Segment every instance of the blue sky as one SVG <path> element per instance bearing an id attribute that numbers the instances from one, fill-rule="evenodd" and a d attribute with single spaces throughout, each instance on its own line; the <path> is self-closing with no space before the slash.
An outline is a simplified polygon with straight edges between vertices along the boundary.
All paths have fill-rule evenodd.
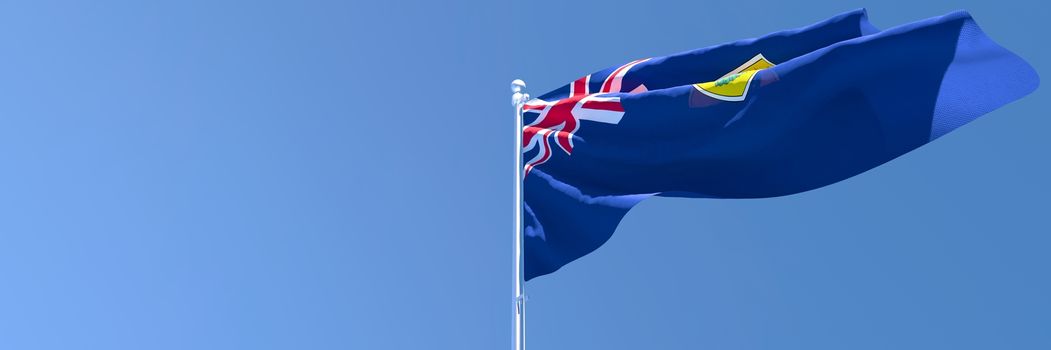
<path id="1" fill-rule="evenodd" d="M 883 28 L 966 8 L 992 38 L 1029 61 L 1043 77 L 1051 77 L 1049 50 L 1039 36 L 1049 5 L 1029 1 L 765 2 L 652 1 L 644 2 L 452 2 L 223 1 L 109 2 L 36 1 L 0 3 L 0 309 L 0 349 L 499 349 L 511 346 L 510 280 L 513 119 L 508 82 L 521 77 L 535 96 L 585 73 L 638 58 L 682 51 L 809 24 L 853 8 L 867 7 L 873 24 Z M 726 201 L 664 198 L 649 199 L 631 211 L 609 243 L 590 256 L 529 283 L 529 346 L 533 349 L 713 348 L 718 349 L 1045 349 L 1051 347 L 1051 263 L 1047 197 L 1051 195 L 1047 112 L 1051 99 L 1044 88 L 933 143 L 861 176 L 812 192 L 775 199 Z"/>

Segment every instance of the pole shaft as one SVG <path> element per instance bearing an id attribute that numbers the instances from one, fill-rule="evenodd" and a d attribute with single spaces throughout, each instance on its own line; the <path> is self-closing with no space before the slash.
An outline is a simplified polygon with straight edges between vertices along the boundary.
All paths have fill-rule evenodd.
<path id="1" fill-rule="evenodd" d="M 514 219 L 515 223 L 514 238 L 514 293 L 515 315 L 515 350 L 524 350 L 525 316 L 525 307 L 523 297 L 524 291 L 522 280 L 522 232 L 522 179 L 521 175 L 522 171 L 521 141 L 522 135 L 521 131 L 522 123 L 522 118 L 521 105 L 516 106 L 516 145 L 515 149 L 516 153 L 515 158 L 515 204 Z"/>
<path id="2" fill-rule="evenodd" d="M 522 174 L 523 170 L 521 149 L 522 145 L 522 134 L 523 123 L 522 108 L 528 98 L 528 94 L 522 93 L 521 89 L 525 85 L 519 79 L 512 83 L 513 99 L 513 104 L 515 108 L 515 168 L 514 243 L 513 284 L 514 304 L 514 350 L 525 350 L 525 306 L 524 285 L 522 263 L 523 241 L 522 230 L 523 226 L 522 219 L 522 189 L 523 183 Z"/>

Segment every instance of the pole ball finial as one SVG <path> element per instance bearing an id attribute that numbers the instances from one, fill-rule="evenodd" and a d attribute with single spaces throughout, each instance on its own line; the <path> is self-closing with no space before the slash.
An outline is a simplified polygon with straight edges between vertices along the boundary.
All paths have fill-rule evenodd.
<path id="1" fill-rule="evenodd" d="M 517 93 L 522 91 L 522 89 L 527 86 L 526 85 L 521 79 L 516 79 L 512 81 L 511 85 L 511 89 L 513 93 Z"/>
<path id="2" fill-rule="evenodd" d="M 515 79 L 511 84 L 511 89 L 513 93 L 512 99 L 512 103 L 516 108 L 520 108 L 524 103 L 530 99 L 529 95 L 523 92 L 523 88 L 527 85 L 520 79 Z"/>

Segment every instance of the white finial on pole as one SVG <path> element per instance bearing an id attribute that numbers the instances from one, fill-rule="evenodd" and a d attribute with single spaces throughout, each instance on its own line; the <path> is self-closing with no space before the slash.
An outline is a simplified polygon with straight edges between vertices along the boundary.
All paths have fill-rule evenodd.
<path id="1" fill-rule="evenodd" d="M 514 226 L 513 299 L 514 331 L 514 350 L 525 350 L 525 300 L 522 262 L 523 244 L 522 230 L 523 226 L 522 217 L 522 190 L 523 182 L 522 173 L 523 169 L 522 162 L 522 132 L 523 125 L 522 108 L 529 99 L 529 94 L 522 92 L 526 85 L 524 81 L 516 79 L 511 82 L 511 89 L 513 93 L 512 102 L 515 109 L 515 193 Z"/>
<path id="2" fill-rule="evenodd" d="M 529 99 L 529 95 L 522 92 L 526 86 L 525 82 L 520 79 L 514 79 L 511 84 L 511 89 L 513 93 L 512 102 L 516 107 L 516 108 L 525 103 Z"/>

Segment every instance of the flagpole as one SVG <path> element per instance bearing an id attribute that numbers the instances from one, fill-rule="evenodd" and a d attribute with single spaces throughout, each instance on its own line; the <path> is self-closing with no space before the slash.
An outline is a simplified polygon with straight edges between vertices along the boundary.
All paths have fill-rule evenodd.
<path id="1" fill-rule="evenodd" d="M 523 125 L 522 108 L 530 96 L 522 91 L 525 86 L 524 80 L 516 79 L 510 84 L 513 93 L 512 102 L 515 108 L 515 192 L 514 227 L 513 298 L 514 336 L 514 350 L 525 350 L 525 300 L 522 262 L 523 242 L 522 230 L 523 226 L 522 217 L 522 191 L 523 181 L 522 174 L 523 170 L 522 161 L 522 131 Z"/>

